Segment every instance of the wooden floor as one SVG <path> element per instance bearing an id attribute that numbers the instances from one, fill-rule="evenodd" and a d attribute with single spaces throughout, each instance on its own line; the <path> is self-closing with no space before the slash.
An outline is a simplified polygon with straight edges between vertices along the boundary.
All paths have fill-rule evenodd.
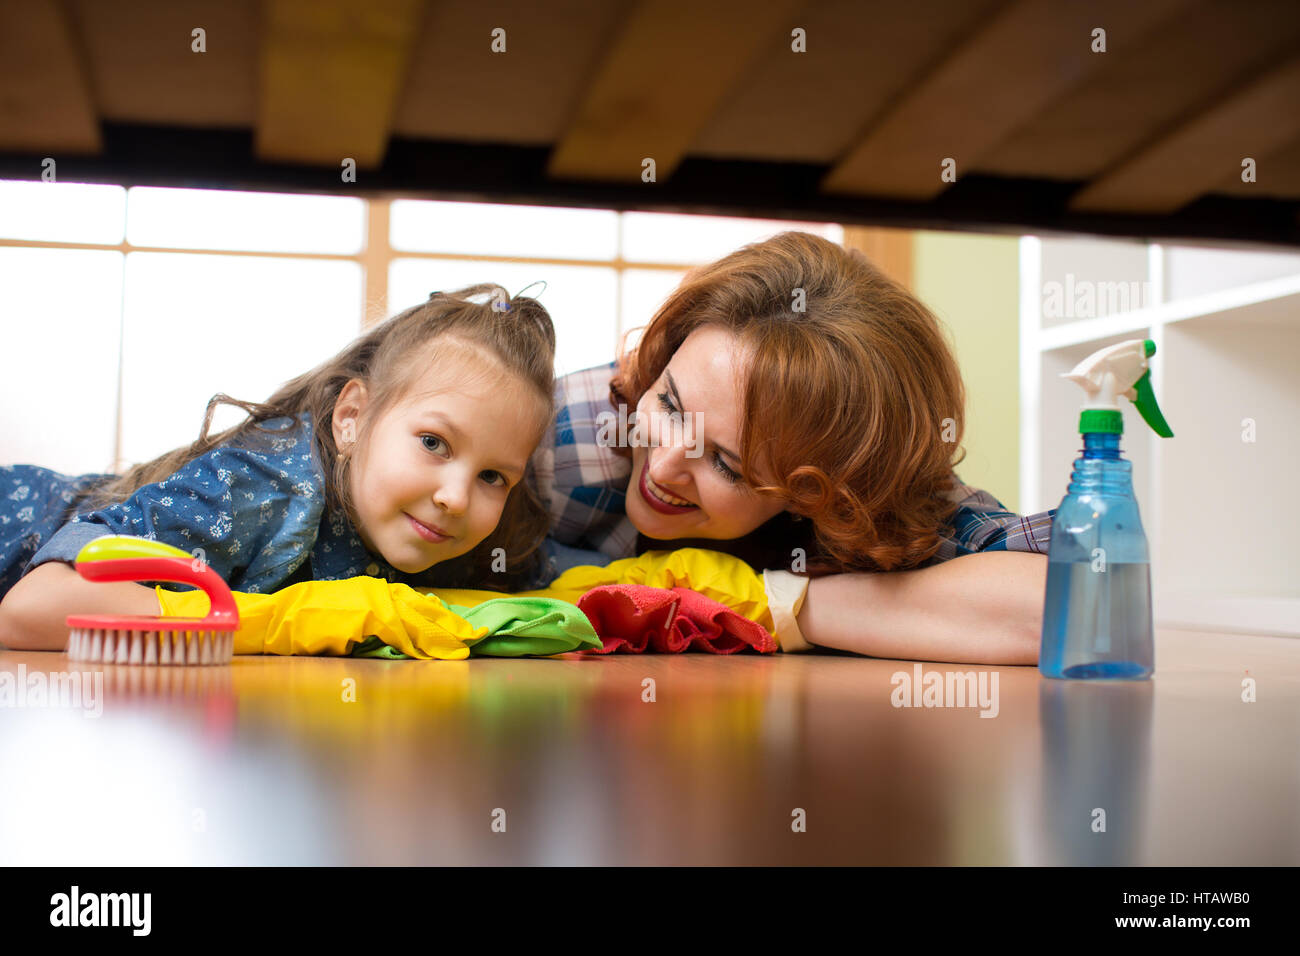
<path id="1" fill-rule="evenodd" d="M 228 668 L 156 669 L 70 666 L 62 654 L 0 651 L 0 864 L 910 864 L 1295 865 L 1300 862 L 1300 640 L 1166 630 L 1157 636 L 1157 676 L 1142 683 L 1059 682 L 1042 679 L 1034 668 L 922 664 L 923 672 L 983 672 L 997 707 L 896 707 L 895 673 L 915 674 L 913 663 L 824 654 L 780 657 L 698 655 L 445 662 L 240 657 Z M 44 707 L 37 694 L 52 673 L 79 674 L 87 693 L 102 679 L 102 695 L 74 706 Z M 1242 702 L 1244 678 L 1254 678 L 1257 703 Z M 655 701 L 643 700 L 651 677 Z"/>

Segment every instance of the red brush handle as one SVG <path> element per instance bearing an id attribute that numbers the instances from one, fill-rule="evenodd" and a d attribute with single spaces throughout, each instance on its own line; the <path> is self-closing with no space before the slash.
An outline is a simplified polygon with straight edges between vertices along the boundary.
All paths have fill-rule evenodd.
<path id="1" fill-rule="evenodd" d="M 97 615 L 69 615 L 67 625 L 71 628 L 106 628 L 148 630 L 184 629 L 193 630 L 232 631 L 239 629 L 239 615 L 233 595 L 224 580 L 205 563 L 178 557 L 139 557 L 75 562 L 76 570 L 84 579 L 99 582 L 138 581 L 168 581 L 191 584 L 201 588 L 210 600 L 209 614 L 201 619 L 186 619 L 162 616 Z"/>

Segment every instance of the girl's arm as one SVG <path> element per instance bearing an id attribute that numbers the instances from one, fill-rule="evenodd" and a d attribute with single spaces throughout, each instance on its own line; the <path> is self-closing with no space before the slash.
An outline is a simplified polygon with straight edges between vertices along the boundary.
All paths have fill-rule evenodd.
<path id="1" fill-rule="evenodd" d="M 64 650 L 70 633 L 65 622 L 69 614 L 103 614 L 156 615 L 160 613 L 159 602 L 153 587 L 132 582 L 93 582 L 83 579 L 72 566 L 59 561 L 48 561 L 34 568 L 16 583 L 0 603 L 0 644 L 15 650 Z"/>
<path id="2" fill-rule="evenodd" d="M 64 649 L 67 641 L 66 615 L 75 613 L 96 614 L 158 615 L 161 611 L 153 587 L 132 582 L 88 582 L 71 565 L 85 544 L 104 534 L 132 535 L 170 544 L 201 558 L 226 582 L 245 591 L 271 590 L 286 577 L 280 570 L 297 550 L 311 548 L 322 519 L 324 482 L 311 453 L 311 425 L 305 418 L 292 428 L 263 423 L 270 433 L 249 436 L 248 447 L 235 443 L 218 446 L 190 461 L 162 480 L 139 487 L 124 501 L 76 517 L 64 524 L 30 559 L 34 566 L 0 602 L 0 644 L 16 649 Z M 288 427 L 287 417 L 273 421 Z"/>
<path id="3" fill-rule="evenodd" d="M 812 579 L 796 622 L 809 643 L 879 658 L 985 664 L 1036 665 L 1038 661 L 1047 567 L 1047 555 L 1032 552 L 988 551 L 963 556 L 925 568 L 908 571 L 842 574 Z"/>

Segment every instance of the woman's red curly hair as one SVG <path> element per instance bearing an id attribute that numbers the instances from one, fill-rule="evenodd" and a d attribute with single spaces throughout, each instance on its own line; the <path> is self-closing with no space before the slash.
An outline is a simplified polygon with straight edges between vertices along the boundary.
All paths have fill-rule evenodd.
<path id="1" fill-rule="evenodd" d="M 691 271 L 653 317 L 634 350 L 625 350 L 611 386 L 611 403 L 634 408 L 692 330 L 708 325 L 731 330 L 753 358 L 743 388 L 743 416 L 739 441 L 743 475 L 759 492 L 788 498 L 788 510 L 812 520 L 819 554 L 808 556 L 809 572 L 904 569 L 922 564 L 940 548 L 940 533 L 957 507 L 944 495 L 953 485 L 953 468 L 962 461 L 965 391 L 957 362 L 935 315 L 910 292 L 876 268 L 862 254 L 810 233 L 785 232 Z M 758 474 L 777 476 L 767 485 L 755 479 Z"/>

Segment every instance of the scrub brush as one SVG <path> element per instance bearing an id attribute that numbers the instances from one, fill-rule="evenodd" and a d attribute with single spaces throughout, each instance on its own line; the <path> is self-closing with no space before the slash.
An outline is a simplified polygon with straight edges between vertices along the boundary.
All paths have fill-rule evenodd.
<path id="1" fill-rule="evenodd" d="M 88 542 L 78 553 L 74 567 L 85 580 L 104 582 L 131 581 L 170 581 L 192 584 L 204 590 L 210 601 L 210 612 L 203 618 L 108 615 L 69 615 L 66 622 L 71 631 L 67 652 L 72 661 L 142 665 L 214 665 L 231 663 L 234 632 L 240 628 L 237 606 L 225 581 L 204 562 L 164 543 L 134 536 L 107 535 Z"/>

